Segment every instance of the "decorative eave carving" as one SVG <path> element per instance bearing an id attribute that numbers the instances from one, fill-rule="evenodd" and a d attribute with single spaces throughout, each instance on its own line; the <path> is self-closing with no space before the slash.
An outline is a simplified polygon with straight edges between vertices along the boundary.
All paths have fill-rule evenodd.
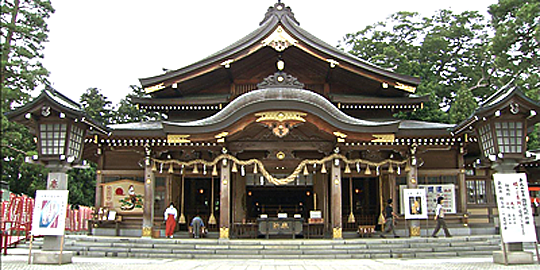
<path id="1" fill-rule="evenodd" d="M 303 89 L 304 87 L 304 83 L 299 82 L 296 77 L 294 77 L 284 72 L 277 72 L 272 75 L 271 75 L 264 79 L 261 83 L 257 84 L 258 89 L 273 88 L 292 88 Z"/>
<path id="2" fill-rule="evenodd" d="M 261 42 L 264 46 L 270 46 L 276 50 L 276 51 L 281 52 L 288 48 L 289 46 L 293 46 L 297 44 L 298 42 L 297 40 L 290 35 L 283 29 L 281 25 L 279 25 L 274 31 L 274 32 Z"/>

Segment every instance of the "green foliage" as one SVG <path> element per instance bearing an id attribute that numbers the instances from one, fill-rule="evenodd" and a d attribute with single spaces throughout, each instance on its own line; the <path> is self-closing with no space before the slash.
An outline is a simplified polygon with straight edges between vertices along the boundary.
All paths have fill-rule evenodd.
<path id="1" fill-rule="evenodd" d="M 499 0 L 498 4 L 489 7 L 489 12 L 492 17 L 492 23 L 495 30 L 495 35 L 492 42 L 492 52 L 495 57 L 495 66 L 497 78 L 494 82 L 495 86 L 500 88 L 508 83 L 512 83 L 518 86 L 526 95 L 534 100 L 540 101 L 540 2 L 528 0 Z M 540 149 L 539 129 L 538 124 L 529 135 L 528 149 Z"/>
<path id="2" fill-rule="evenodd" d="M 37 154 L 36 147 L 33 137 L 24 126 L 7 120 L 2 113 L 1 129 L 2 133 L 1 140 L 1 158 L 0 162 L 2 169 L 1 179 L 9 184 L 12 192 L 19 194 L 26 194 L 34 197 L 35 190 L 46 188 L 47 170 L 42 166 L 25 163 L 25 157 Z"/>
<path id="3" fill-rule="evenodd" d="M 349 52 L 377 65 L 390 69 L 398 73 L 422 77 L 422 82 L 417 89 L 417 95 L 430 95 L 430 102 L 426 104 L 425 109 L 402 116 L 406 118 L 419 120 L 456 123 L 464 119 L 474 111 L 470 104 L 475 103 L 474 99 L 482 100 L 489 94 L 490 90 L 487 83 L 491 75 L 489 68 L 491 59 L 487 50 L 489 42 L 488 29 L 488 22 L 477 12 L 471 12 L 467 11 L 457 15 L 448 10 L 441 10 L 432 17 L 420 18 L 418 13 L 404 12 L 399 12 L 391 16 L 384 22 L 380 22 L 370 26 L 354 34 L 347 34 L 340 46 L 348 48 Z M 450 111 L 450 115 L 444 113 L 441 109 Z M 456 104 L 456 97 L 460 97 L 459 104 Z M 465 102 L 468 106 L 461 106 Z"/>
<path id="4" fill-rule="evenodd" d="M 2 113 L 1 126 L 1 152 L 2 180 L 8 182 L 12 191 L 16 193 L 23 193 L 34 197 L 35 190 L 45 188 L 47 171 L 41 166 L 25 163 L 25 157 L 36 154 L 36 146 L 33 137 L 25 127 L 7 120 L 3 113 L 30 100 L 30 93 L 39 85 L 47 82 L 48 72 L 40 62 L 43 57 L 44 44 L 47 40 L 48 30 L 46 20 L 54 11 L 49 1 L 33 0 L 5 0 L 0 2 L 1 65 L 0 80 L 1 101 L 0 108 Z"/>
<path id="5" fill-rule="evenodd" d="M 94 206 L 95 200 L 96 181 L 97 173 L 96 164 L 91 163 L 89 169 L 72 169 L 67 172 L 69 181 L 68 187 L 69 191 L 69 200 L 70 204 L 77 204 L 87 206 Z"/>
<path id="6" fill-rule="evenodd" d="M 80 98 L 80 102 L 83 107 L 83 109 L 88 116 L 99 123 L 103 125 L 107 125 L 111 123 L 114 115 L 114 112 L 112 106 L 112 102 L 107 99 L 101 92 L 98 88 L 88 88 L 85 93 L 82 94 Z"/>
<path id="7" fill-rule="evenodd" d="M 146 112 L 143 110 L 138 108 L 138 106 L 132 102 L 132 98 L 139 98 L 147 96 L 145 92 L 141 87 L 134 85 L 130 85 L 133 92 L 127 95 L 124 99 L 120 100 L 119 106 L 115 113 L 113 122 L 118 124 L 123 123 L 127 123 L 144 121 L 161 119 L 159 113 L 150 112 Z"/>
<path id="8" fill-rule="evenodd" d="M 30 99 L 29 93 L 39 85 L 47 82 L 48 71 L 43 66 L 40 61 L 43 57 L 42 51 L 47 40 L 48 27 L 46 21 L 54 11 L 51 5 L 50 1 L 36 0 L 5 0 L 0 2 L 1 20 L 0 29 L 1 37 L 1 81 L 2 111 L 6 111 L 16 104 L 22 104 Z"/>
<path id="9" fill-rule="evenodd" d="M 492 52 L 495 57 L 495 61 L 498 79 L 497 84 L 500 87 L 511 81 L 522 88 L 527 95 L 538 100 L 540 68 L 540 2 L 528 0 L 499 0 L 498 4 L 489 6 L 489 12 L 492 17 L 492 23 L 495 30 L 495 34 L 492 44 Z"/>

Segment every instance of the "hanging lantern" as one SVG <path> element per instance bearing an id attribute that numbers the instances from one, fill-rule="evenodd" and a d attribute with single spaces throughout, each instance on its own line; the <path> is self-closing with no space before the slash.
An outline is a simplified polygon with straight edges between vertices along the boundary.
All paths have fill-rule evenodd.
<path id="1" fill-rule="evenodd" d="M 243 164 L 241 167 L 241 176 L 245 176 L 245 167 Z"/>
<path id="2" fill-rule="evenodd" d="M 160 174 L 163 173 L 163 168 L 164 164 L 162 163 L 160 163 L 160 168 L 159 172 Z"/>
<path id="3" fill-rule="evenodd" d="M 206 165 L 207 164 L 203 164 L 203 175 L 206 175 L 207 174 Z"/>
<path id="4" fill-rule="evenodd" d="M 351 170 L 348 163 L 344 163 L 346 164 L 344 172 L 346 174 L 350 174 L 351 172 Z"/>
<path id="5" fill-rule="evenodd" d="M 258 166 L 256 162 L 253 170 L 253 173 L 256 174 L 258 173 Z"/>
<path id="6" fill-rule="evenodd" d="M 356 165 L 356 169 L 359 174 L 361 171 L 361 167 L 359 162 L 357 162 Z"/>
<path id="7" fill-rule="evenodd" d="M 217 169 L 217 165 L 214 165 L 213 168 L 212 172 L 212 176 L 217 176 L 218 174 Z"/>
<path id="8" fill-rule="evenodd" d="M 400 175 L 401 173 L 401 168 L 398 164 L 397 169 L 397 174 Z"/>
<path id="9" fill-rule="evenodd" d="M 380 175 L 380 168 L 378 165 L 376 168 L 376 174 L 377 176 Z"/>
<path id="10" fill-rule="evenodd" d="M 392 163 L 389 163 L 388 173 L 392 174 L 393 172 L 394 174 L 394 171 Z"/>
<path id="11" fill-rule="evenodd" d="M 185 165 L 183 164 L 181 165 L 180 174 L 183 175 L 184 173 L 184 169 Z"/>
<path id="12" fill-rule="evenodd" d="M 327 172 L 325 165 L 325 163 L 322 163 L 321 173 L 324 174 L 328 173 Z"/>
<path id="13" fill-rule="evenodd" d="M 195 163 L 194 168 L 192 172 L 194 174 L 198 174 L 199 173 L 197 165 Z"/>
<path id="14" fill-rule="evenodd" d="M 232 167 L 231 172 L 235 173 L 239 172 L 238 171 L 236 163 L 233 162 L 233 166 Z"/>
<path id="15" fill-rule="evenodd" d="M 307 176 L 308 174 L 309 176 L 309 170 L 308 172 L 307 166 L 304 166 L 304 169 L 303 174 Z"/>
<path id="16" fill-rule="evenodd" d="M 169 175 L 170 174 L 173 174 L 174 173 L 173 164 L 171 164 L 168 170 Z"/>
<path id="17" fill-rule="evenodd" d="M 154 173 L 155 172 L 157 171 L 156 162 L 154 162 L 151 169 Z"/>
<path id="18" fill-rule="evenodd" d="M 371 175 L 371 173 L 369 165 L 367 165 L 365 172 L 366 175 Z"/>

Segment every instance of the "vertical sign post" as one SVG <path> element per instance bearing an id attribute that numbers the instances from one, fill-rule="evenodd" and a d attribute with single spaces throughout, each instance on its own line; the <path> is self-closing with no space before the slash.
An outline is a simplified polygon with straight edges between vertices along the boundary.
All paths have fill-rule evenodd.
<path id="1" fill-rule="evenodd" d="M 528 190 L 528 186 L 526 174 L 522 173 L 516 173 L 512 174 L 493 174 L 497 198 L 501 235 L 503 243 L 503 249 L 504 263 L 509 264 L 508 250 L 504 247 L 506 243 L 513 243 L 534 242 L 536 247 L 536 235 L 530 200 Z M 537 249 L 537 257 L 540 257 Z M 526 254 L 519 254 L 526 256 Z"/>

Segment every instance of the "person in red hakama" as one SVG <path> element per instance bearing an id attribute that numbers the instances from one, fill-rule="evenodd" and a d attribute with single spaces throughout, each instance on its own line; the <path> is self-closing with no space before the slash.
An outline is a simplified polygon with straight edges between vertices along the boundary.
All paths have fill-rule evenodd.
<path id="1" fill-rule="evenodd" d="M 173 238 L 173 235 L 176 224 L 177 214 L 177 209 L 175 208 L 173 203 L 170 203 L 170 206 L 165 210 L 164 214 L 164 218 L 166 222 L 166 227 L 165 234 L 167 238 Z"/>

